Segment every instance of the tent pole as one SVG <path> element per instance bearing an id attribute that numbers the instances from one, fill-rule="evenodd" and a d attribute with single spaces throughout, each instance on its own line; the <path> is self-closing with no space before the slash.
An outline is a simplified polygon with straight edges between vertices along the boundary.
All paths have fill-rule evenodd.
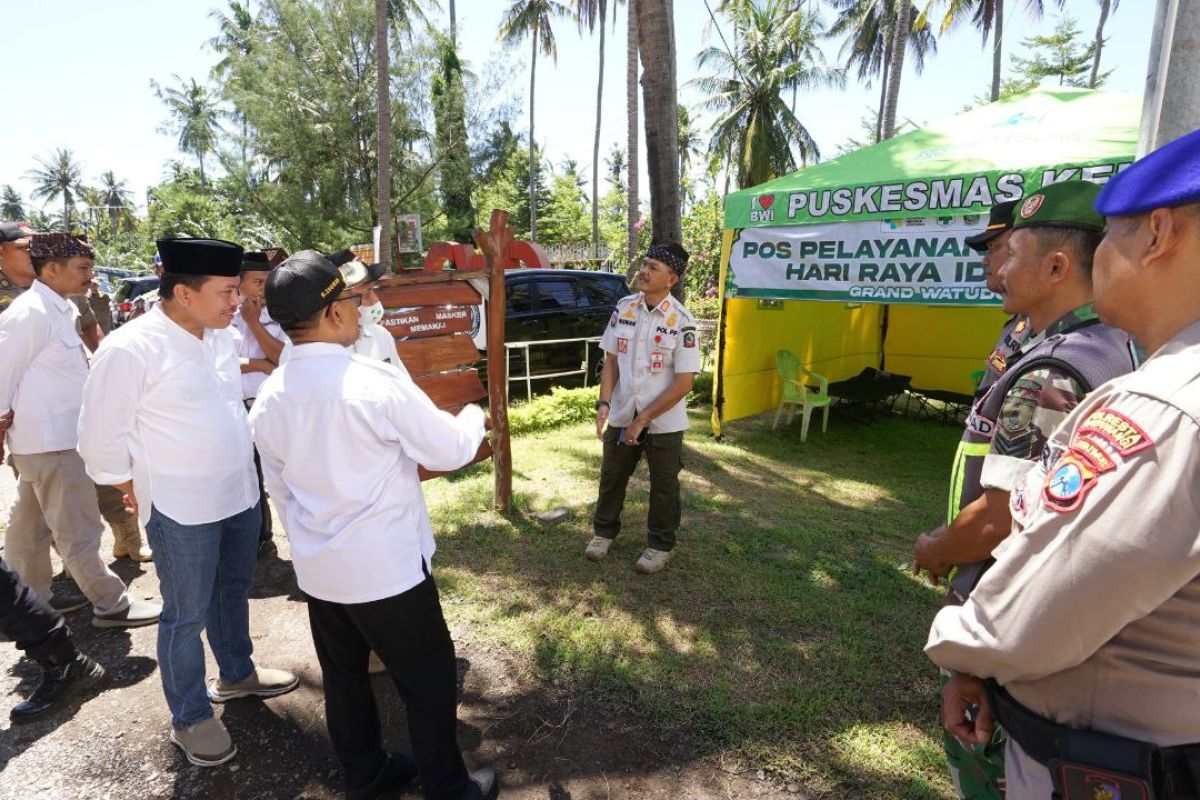
<path id="1" fill-rule="evenodd" d="M 889 321 L 890 304 L 883 304 L 880 328 L 880 343 L 879 366 L 880 371 L 885 371 L 886 365 L 886 359 L 885 352 Z"/>
<path id="2" fill-rule="evenodd" d="M 722 235 L 722 243 L 718 281 L 719 305 L 717 331 L 717 343 L 714 367 L 713 411 L 711 421 L 711 426 L 715 437 L 719 442 L 723 435 L 724 389 L 723 375 L 727 309 L 726 284 L 727 286 L 729 260 L 737 231 L 725 230 Z"/>

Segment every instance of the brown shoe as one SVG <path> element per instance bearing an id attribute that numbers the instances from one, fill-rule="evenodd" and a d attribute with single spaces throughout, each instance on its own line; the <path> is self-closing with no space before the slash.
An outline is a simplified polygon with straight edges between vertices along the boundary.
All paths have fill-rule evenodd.
<path id="1" fill-rule="evenodd" d="M 114 537 L 114 543 L 112 553 L 114 558 L 128 557 L 132 560 L 138 562 L 149 562 L 152 558 L 152 553 L 149 547 L 144 543 L 137 516 L 129 515 L 119 523 L 110 524 Z"/>
<path id="2" fill-rule="evenodd" d="M 209 697 L 212 702 L 221 703 L 240 698 L 253 696 L 266 698 L 285 694 L 295 689 L 299 683 L 298 677 L 289 671 L 265 668 L 258 668 L 245 680 L 234 683 L 226 683 L 218 678 L 210 681 L 207 688 Z"/>

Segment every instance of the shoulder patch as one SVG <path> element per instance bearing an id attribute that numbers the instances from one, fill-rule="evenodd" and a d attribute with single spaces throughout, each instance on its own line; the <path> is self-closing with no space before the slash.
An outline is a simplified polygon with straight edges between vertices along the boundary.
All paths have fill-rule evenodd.
<path id="1" fill-rule="evenodd" d="M 1074 451 L 1068 451 L 1056 464 L 1047 476 L 1043 491 L 1043 503 L 1050 510 L 1062 513 L 1073 511 L 1081 506 L 1086 496 L 1096 484 L 1098 474 L 1087 461 Z"/>
<path id="2" fill-rule="evenodd" d="M 1078 436 L 1090 435 L 1110 445 L 1123 458 L 1151 447 L 1154 443 L 1150 438 L 1137 424 L 1121 413 L 1107 408 L 1101 408 L 1091 414 L 1077 431 Z"/>
<path id="3" fill-rule="evenodd" d="M 683 333 L 683 348 L 695 348 L 696 344 L 696 336 L 694 331 L 688 330 Z"/>

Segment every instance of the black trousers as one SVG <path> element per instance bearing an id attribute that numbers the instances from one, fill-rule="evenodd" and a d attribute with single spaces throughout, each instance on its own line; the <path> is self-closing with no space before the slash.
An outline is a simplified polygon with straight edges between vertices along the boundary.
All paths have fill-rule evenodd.
<path id="1" fill-rule="evenodd" d="M 382 600 L 358 604 L 340 604 L 307 597 L 310 622 L 323 679 L 327 725 L 335 752 L 342 764 L 348 788 L 357 789 L 371 782 L 384 763 L 379 716 L 368 670 L 369 653 L 373 650 L 380 657 L 406 705 L 409 733 L 425 796 L 430 800 L 458 800 L 467 786 L 467 773 L 457 742 L 457 693 L 455 649 L 443 616 L 436 585 L 426 570 L 426 580 L 410 590 Z"/>
<path id="2" fill-rule="evenodd" d="M 30 658 L 44 665 L 65 663 L 74 657 L 75 650 L 70 640 L 69 631 L 62 616 L 38 597 L 4 561 L 0 558 L 0 631 Z"/>
<path id="3" fill-rule="evenodd" d="M 254 446 L 253 453 L 260 493 L 261 525 L 258 539 L 260 543 L 271 541 L 273 537 L 273 523 L 264 482 L 264 478 L 259 453 Z"/>
<path id="4" fill-rule="evenodd" d="M 683 432 L 648 434 L 642 445 L 622 445 L 617 438 L 619 430 L 610 426 L 603 436 L 603 455 L 597 503 L 593 519 L 594 534 L 604 538 L 615 539 L 621 530 L 621 516 L 629 480 L 644 452 L 649 470 L 650 493 L 647 519 L 648 545 L 656 550 L 669 551 L 674 548 L 681 519 L 681 509 L 679 473 L 682 467 Z"/>

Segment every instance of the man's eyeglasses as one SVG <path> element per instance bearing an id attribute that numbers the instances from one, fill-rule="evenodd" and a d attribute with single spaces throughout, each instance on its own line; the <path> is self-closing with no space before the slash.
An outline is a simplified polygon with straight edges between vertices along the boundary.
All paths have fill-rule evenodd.
<path id="1" fill-rule="evenodd" d="M 336 298 L 335 302 L 351 300 L 353 301 L 356 308 L 361 306 L 363 301 L 364 295 L 361 293 L 350 293 Z"/>

